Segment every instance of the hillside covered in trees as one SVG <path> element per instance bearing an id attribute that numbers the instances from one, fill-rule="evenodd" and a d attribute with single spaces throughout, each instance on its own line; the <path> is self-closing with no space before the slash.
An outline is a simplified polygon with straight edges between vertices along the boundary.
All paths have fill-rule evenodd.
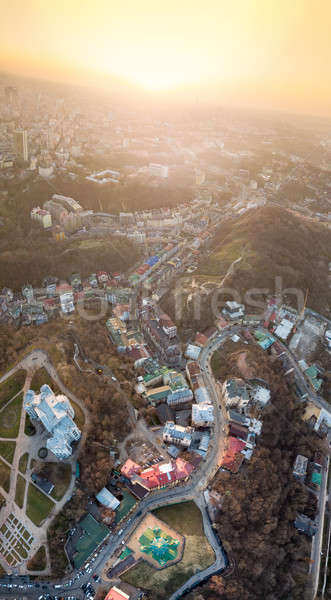
<path id="1" fill-rule="evenodd" d="M 206 585 L 188 595 L 186 600 L 239 600 L 303 600 L 310 597 L 308 574 L 310 554 L 310 540 L 294 528 L 293 523 L 298 512 L 313 517 L 316 509 L 316 501 L 307 488 L 292 476 L 293 464 L 298 453 L 312 459 L 316 450 L 323 448 L 323 443 L 301 418 L 305 407 L 296 403 L 285 382 L 279 361 L 271 362 L 265 354 L 260 362 L 248 366 L 255 368 L 254 375 L 262 377 L 269 382 L 272 392 L 272 404 L 263 412 L 263 430 L 250 462 L 243 465 L 237 476 L 220 470 L 213 481 L 213 488 L 219 495 L 218 511 L 214 525 L 235 568 L 230 575 L 213 577 Z"/>
<path id="2" fill-rule="evenodd" d="M 328 264 L 331 259 L 331 232 L 325 225 L 276 206 L 265 206 L 249 212 L 235 220 L 232 225 L 227 225 L 215 238 L 210 255 L 202 261 L 197 275 L 223 275 L 233 260 L 242 256 L 233 273 L 226 282 L 227 287 L 233 287 L 243 295 L 251 288 L 267 288 L 272 292 L 275 288 L 275 277 L 281 277 L 283 288 L 298 288 L 304 291 L 309 287 L 309 305 L 323 312 L 329 310 L 328 277 Z"/>
<path id="3" fill-rule="evenodd" d="M 162 301 L 164 309 L 176 320 L 183 330 L 190 327 L 202 331 L 213 323 L 215 317 L 213 307 L 220 310 L 227 299 L 237 299 L 245 303 L 245 294 L 256 287 L 268 294 L 275 293 L 275 285 L 276 277 L 281 278 L 282 289 L 295 288 L 301 289 L 304 295 L 309 289 L 308 306 L 328 316 L 330 312 L 329 274 L 328 265 L 331 260 L 331 231 L 326 225 L 316 222 L 274 205 L 269 205 L 252 210 L 220 227 L 208 252 L 202 255 L 198 269 L 191 277 L 195 282 L 196 288 L 191 290 L 196 298 L 198 286 L 207 282 L 206 289 L 210 288 L 210 293 L 200 292 L 200 316 L 196 314 L 194 301 L 187 302 L 183 293 L 182 314 L 175 314 L 175 304 L 174 289 L 168 292 Z M 232 263 L 240 258 L 224 282 L 226 292 L 222 294 L 219 285 Z M 187 285 L 188 275 L 177 282 L 177 288 L 183 289 Z M 254 307 L 247 304 L 247 312 L 254 312 Z M 237 296 L 233 298 L 229 293 L 229 289 L 233 289 Z M 286 299 L 290 304 L 294 297 L 290 293 Z M 263 293 L 257 299 L 261 302 L 264 297 Z"/>
<path id="4" fill-rule="evenodd" d="M 65 280 L 74 272 L 79 272 L 83 278 L 99 269 L 108 272 L 125 271 L 135 263 L 139 254 L 137 247 L 129 240 L 115 237 L 104 240 L 88 240 L 84 241 L 78 240 L 56 242 L 47 234 L 34 225 L 30 231 L 25 233 L 18 230 L 9 232 L 0 238 L 0 288 L 7 287 L 18 290 L 27 282 L 35 286 L 41 286 L 43 278 L 51 275 Z"/>

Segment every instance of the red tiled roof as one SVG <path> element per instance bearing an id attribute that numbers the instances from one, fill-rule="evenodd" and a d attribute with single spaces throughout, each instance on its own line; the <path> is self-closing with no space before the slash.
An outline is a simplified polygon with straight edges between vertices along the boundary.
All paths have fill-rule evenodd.
<path id="1" fill-rule="evenodd" d="M 130 459 L 122 467 L 121 472 L 128 477 L 132 477 L 132 480 L 140 481 L 143 485 L 149 489 L 166 486 L 174 482 L 187 478 L 191 474 L 195 467 L 189 462 L 181 458 L 177 458 L 176 461 L 165 462 L 156 464 L 140 472 L 139 474 L 134 471 L 129 476 L 130 469 L 126 469 L 126 466 Z M 165 468 L 163 471 L 163 464 Z M 134 464 L 133 461 L 130 462 Z"/>
<path id="2" fill-rule="evenodd" d="M 203 346 L 207 343 L 208 339 L 207 336 L 199 332 L 196 335 L 195 339 L 195 343 L 200 345 Z"/>
<path id="3" fill-rule="evenodd" d="M 175 464 L 175 472 L 176 478 L 177 480 L 184 479 L 190 475 L 194 469 L 194 466 L 190 463 L 179 457 L 179 458 L 176 459 Z"/>
<path id="4" fill-rule="evenodd" d="M 114 586 L 109 591 L 105 598 L 105 600 L 130 600 L 130 596 L 118 588 Z"/>
<path id="5" fill-rule="evenodd" d="M 151 489 L 160 485 L 159 480 L 157 474 L 154 469 L 154 467 L 151 467 L 141 472 L 140 476 L 144 483 Z"/>
<path id="6" fill-rule="evenodd" d="M 234 437 L 230 436 L 228 438 L 228 446 L 227 451 L 222 461 L 221 466 L 228 469 L 233 473 L 237 473 L 245 457 L 239 453 L 246 447 L 246 443 Z"/>
<path id="7" fill-rule="evenodd" d="M 143 358 L 147 358 L 150 356 L 148 352 L 144 346 L 140 345 L 141 346 L 131 346 L 127 349 L 127 353 L 128 357 L 135 361 L 140 359 Z"/>
<path id="8" fill-rule="evenodd" d="M 131 479 L 132 475 L 140 473 L 141 469 L 140 465 L 139 465 L 133 461 L 129 458 L 128 458 L 124 465 L 123 465 L 121 469 L 121 473 Z"/>

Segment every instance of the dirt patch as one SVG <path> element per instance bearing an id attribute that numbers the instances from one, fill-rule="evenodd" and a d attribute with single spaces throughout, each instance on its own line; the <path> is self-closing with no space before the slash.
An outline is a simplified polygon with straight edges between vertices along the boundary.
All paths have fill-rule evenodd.
<path id="1" fill-rule="evenodd" d="M 247 352 L 242 352 L 244 353 L 240 353 L 237 359 L 237 365 L 242 377 L 249 379 L 254 377 L 255 373 L 253 369 L 248 365 L 247 360 Z"/>

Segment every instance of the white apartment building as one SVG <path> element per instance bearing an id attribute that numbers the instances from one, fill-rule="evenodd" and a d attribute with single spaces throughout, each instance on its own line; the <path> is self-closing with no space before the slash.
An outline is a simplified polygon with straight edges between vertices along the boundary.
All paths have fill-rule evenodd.
<path id="1" fill-rule="evenodd" d="M 156 163 L 150 163 L 149 166 L 149 173 L 150 175 L 162 178 L 168 178 L 168 167 L 169 166 Z"/>
<path id="2" fill-rule="evenodd" d="M 75 308 L 74 304 L 74 300 L 73 293 L 71 292 L 66 292 L 60 295 L 60 301 L 61 309 L 64 314 L 68 314 L 74 312 Z"/>
<path id="3" fill-rule="evenodd" d="M 168 421 L 165 425 L 163 431 L 163 441 L 169 443 L 186 447 L 190 447 L 192 440 L 192 431 L 193 431 L 191 427 L 184 427 L 176 424 L 172 421 Z"/>
<path id="4" fill-rule="evenodd" d="M 211 404 L 204 403 L 202 404 L 192 404 L 192 425 L 199 427 L 206 427 L 210 426 L 214 422 L 214 418 L 213 407 Z"/>
<path id="5" fill-rule="evenodd" d="M 38 221 L 43 227 L 44 228 L 48 228 L 52 226 L 52 217 L 50 212 L 46 210 L 39 207 L 34 207 L 31 211 L 30 215 L 32 219 Z"/>

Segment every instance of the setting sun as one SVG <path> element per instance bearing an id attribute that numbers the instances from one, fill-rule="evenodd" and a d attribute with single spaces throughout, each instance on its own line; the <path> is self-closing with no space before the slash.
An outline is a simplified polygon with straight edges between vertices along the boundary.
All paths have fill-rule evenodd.
<path id="1" fill-rule="evenodd" d="M 96 84 L 107 87 L 112 77 L 152 92 L 178 92 L 190 99 L 194 93 L 207 100 L 322 112 L 330 112 L 331 86 L 324 68 L 331 60 L 329 39 L 330 5 L 325 4 L 320 10 L 309 0 L 289 3 L 285 0 L 269 0 L 266 4 L 255 0 L 238 0 L 233 4 L 220 0 L 210 0 L 193 2 L 169 0 L 166 4 L 143 0 L 139 3 L 134 0 L 119 3 L 103 0 L 80 2 L 76 0 L 58 0 L 55 4 L 49 1 L 33 0 L 23 4 L 21 0 L 12 0 L 2 15 L 0 43 L 0 67 L 29 75 L 53 79 Z"/>
<path id="2" fill-rule="evenodd" d="M 132 77 L 133 81 L 134 80 L 140 85 L 144 88 L 153 91 L 157 91 L 166 90 L 175 87 L 183 82 L 182 78 L 180 76 L 176 77 L 176 75 L 170 72 L 166 71 L 149 70 L 136 71 Z"/>

